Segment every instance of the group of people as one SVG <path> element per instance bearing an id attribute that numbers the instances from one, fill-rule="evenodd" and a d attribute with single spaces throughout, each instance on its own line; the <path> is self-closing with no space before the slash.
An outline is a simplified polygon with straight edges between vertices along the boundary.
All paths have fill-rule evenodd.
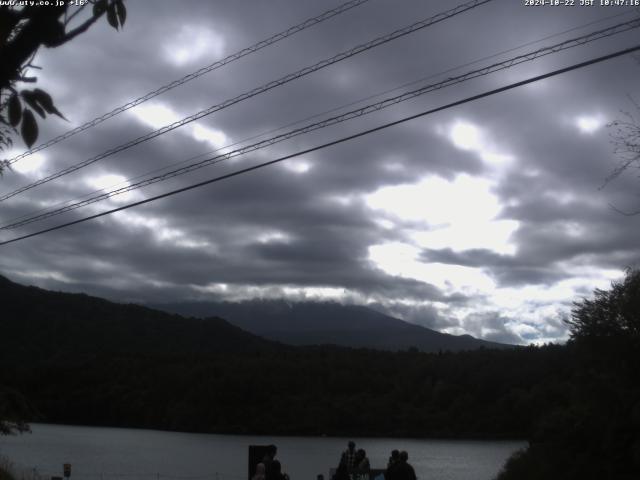
<path id="1" fill-rule="evenodd" d="M 366 455 L 366 451 L 362 449 L 355 450 L 355 442 L 349 440 L 347 449 L 342 453 L 338 469 L 342 468 L 348 470 L 370 470 L 370 462 Z"/>
<path id="2" fill-rule="evenodd" d="M 355 446 L 355 442 L 349 440 L 347 449 L 342 453 L 338 467 L 332 480 L 349 480 L 349 472 L 354 471 L 365 472 L 370 470 L 370 463 L 365 450 L 361 449 L 356 450 Z M 384 473 L 385 480 L 417 480 L 414 468 L 408 462 L 408 453 L 404 451 L 393 450 L 387 464 L 387 467 Z"/>
<path id="3" fill-rule="evenodd" d="M 277 447 L 274 445 L 269 445 L 266 450 L 266 452 L 261 462 L 256 465 L 255 473 L 252 478 L 252 480 L 289 480 L 289 476 L 285 473 L 283 473 L 281 463 L 275 459 L 277 452 Z"/>
<path id="4" fill-rule="evenodd" d="M 356 450 L 355 442 L 349 440 L 347 449 L 342 453 L 338 467 L 332 480 L 350 480 L 350 473 L 355 472 L 361 473 L 371 471 L 370 463 L 365 450 L 361 449 Z M 289 480 L 289 476 L 285 473 L 283 473 L 281 463 L 275 459 L 277 452 L 277 447 L 274 445 L 269 445 L 261 462 L 257 464 L 254 475 L 250 480 Z M 386 469 L 384 472 L 385 480 L 417 480 L 414 468 L 408 462 L 408 453 L 404 451 L 393 450 L 389 458 Z"/>

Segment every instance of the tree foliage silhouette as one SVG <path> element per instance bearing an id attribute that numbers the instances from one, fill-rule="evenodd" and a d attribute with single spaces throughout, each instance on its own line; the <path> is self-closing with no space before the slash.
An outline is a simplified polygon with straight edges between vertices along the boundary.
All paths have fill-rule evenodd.
<path id="1" fill-rule="evenodd" d="M 57 109 L 51 96 L 40 88 L 22 88 L 23 84 L 34 84 L 38 78 L 28 73 L 33 69 L 39 69 L 31 63 L 40 47 L 54 48 L 65 44 L 85 32 L 99 19 L 105 15 L 109 24 L 116 30 L 125 24 L 126 10 L 123 0 L 89 0 L 81 6 L 71 7 L 70 2 L 57 6 L 51 5 L 23 6 L 0 5 L 0 151 L 13 146 L 12 136 L 20 135 L 28 147 L 32 146 L 38 138 L 38 126 L 36 114 L 42 118 L 52 114 L 64 118 L 61 112 Z M 7 434 L 29 430 L 23 419 L 33 416 L 27 402 L 21 394 L 13 390 L 4 388 L 0 384 L 0 434 Z M 0 175 L 9 163 L 3 159 L 0 163 Z M 84 12 L 90 5 L 91 10 L 87 18 Z M 81 17 L 85 17 L 80 23 L 74 26 Z"/>
<path id="2" fill-rule="evenodd" d="M 21 88 L 26 84 L 33 84 L 38 80 L 30 71 L 40 68 L 32 63 L 40 47 L 53 48 L 63 45 L 85 32 L 104 15 L 113 28 L 118 29 L 124 25 L 126 18 L 126 8 L 123 0 L 87 0 L 83 5 L 75 7 L 66 2 L 61 6 L 49 5 L 19 6 L 0 5 L 0 12 L 0 101 L 0 150 L 5 150 L 13 145 L 12 137 L 19 135 L 28 147 L 32 146 L 38 138 L 38 126 L 36 114 L 42 118 L 52 114 L 64 118 L 61 112 L 57 109 L 51 96 L 40 88 Z M 0 173 L 9 164 L 5 161 L 0 162 Z M 92 9 L 87 17 L 86 13 L 89 5 Z"/>
<path id="3" fill-rule="evenodd" d="M 7 435 L 29 431 L 30 429 L 25 419 L 34 417 L 34 412 L 25 398 L 18 391 L 8 388 L 4 388 L 0 386 L 0 435 Z"/>
<path id="4" fill-rule="evenodd" d="M 598 340 L 604 338 L 624 338 L 632 340 L 640 338 L 640 270 L 629 269 L 623 281 L 614 282 L 609 290 L 596 289 L 592 299 L 585 298 L 574 303 L 571 317 L 567 322 L 570 328 L 571 338 L 578 341 L 589 340 Z"/>
<path id="5" fill-rule="evenodd" d="M 591 297 L 574 302 L 571 318 L 567 320 L 571 338 L 567 346 L 573 374 L 567 386 L 570 402 L 559 402 L 538 419 L 529 439 L 529 447 L 515 455 L 509 460 L 498 480 L 531 480 L 543 478 L 551 480 L 598 480 L 605 479 L 628 480 L 640 478 L 640 359 L 640 270 L 628 269 L 624 280 L 613 283 L 609 290 L 596 289 Z"/>

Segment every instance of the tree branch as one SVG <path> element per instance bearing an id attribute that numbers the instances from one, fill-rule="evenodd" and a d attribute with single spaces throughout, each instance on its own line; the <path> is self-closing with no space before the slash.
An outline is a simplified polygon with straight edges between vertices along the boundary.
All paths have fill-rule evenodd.
<path id="1" fill-rule="evenodd" d="M 640 214 L 640 210 L 632 211 L 624 211 L 619 209 L 613 205 L 614 204 L 608 203 L 609 207 L 616 212 L 622 215 L 627 216 L 635 216 Z"/>
<path id="2" fill-rule="evenodd" d="M 91 17 L 85 21 L 85 22 L 74 29 L 68 32 L 62 37 L 58 41 L 54 42 L 49 45 L 51 47 L 57 47 L 71 40 L 77 36 L 87 31 L 91 25 L 92 25 L 105 13 L 103 12 L 99 14 Z"/>
<path id="3" fill-rule="evenodd" d="M 80 7 L 65 20 L 65 26 L 69 24 L 75 16 L 76 16 L 81 12 L 83 11 L 86 6 L 86 4 Z"/>

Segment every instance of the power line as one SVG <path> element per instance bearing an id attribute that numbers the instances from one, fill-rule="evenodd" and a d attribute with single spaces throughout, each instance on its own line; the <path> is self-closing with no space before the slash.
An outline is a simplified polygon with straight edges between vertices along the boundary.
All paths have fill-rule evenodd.
<path id="1" fill-rule="evenodd" d="M 168 91 L 206 74 L 289 37 L 369 1 L 370 0 L 350 0 L 317 16 L 308 19 L 283 31 L 243 49 L 211 64 L 160 87 L 155 90 L 110 111 L 94 119 L 64 133 L 21 154 L 10 159 L 7 163 L 12 164 L 34 153 L 47 148 L 90 128 Z"/>
<path id="2" fill-rule="evenodd" d="M 208 166 L 276 144 L 291 138 L 369 114 L 381 110 L 424 94 L 493 73 L 561 51 L 624 32 L 640 26 L 640 19 L 635 19 L 546 47 L 524 54 L 454 77 L 385 99 L 381 101 L 332 117 L 305 126 L 201 161 L 113 190 L 55 209 L 23 219 L 16 220 L 1 226 L 0 230 L 16 228 L 74 210 L 103 200 L 166 180 Z"/>
<path id="3" fill-rule="evenodd" d="M 518 50 L 575 31 L 616 18 L 633 14 L 637 17 L 633 10 L 627 10 L 583 24 L 531 41 L 447 69 L 436 73 L 431 74 L 401 85 L 347 103 L 294 121 L 244 138 L 227 145 L 211 150 L 202 153 L 134 176 L 113 184 L 108 187 L 99 188 L 84 194 L 72 198 L 68 200 L 64 200 L 43 208 L 20 215 L 9 220 L 3 226 L 7 228 L 11 224 L 20 220 L 38 215 L 43 212 L 47 212 L 56 207 L 61 207 L 70 203 L 88 198 L 97 193 L 123 185 L 129 185 L 129 182 L 140 179 L 159 172 L 164 171 L 206 156 L 285 129 L 344 109 L 382 96 L 442 75 Z"/>
<path id="4" fill-rule="evenodd" d="M 632 9 L 602 18 L 549 35 L 534 41 L 530 41 L 502 51 L 494 53 L 484 57 L 452 67 L 440 72 L 428 75 L 393 88 L 326 110 L 269 130 L 254 134 L 232 143 L 170 164 L 129 178 L 105 188 L 99 188 L 71 199 L 58 202 L 53 205 L 27 213 L 11 219 L 1 226 L 0 230 L 12 228 L 14 223 L 26 218 L 32 218 L 43 212 L 49 212 L 55 207 L 59 207 L 83 199 L 87 199 L 93 195 L 121 185 L 130 185 L 129 182 L 175 167 L 206 156 L 285 129 L 344 109 L 364 102 L 402 89 L 436 77 L 503 55 L 559 36 L 619 17 L 635 13 Z"/>
<path id="5" fill-rule="evenodd" d="M 374 39 L 364 44 L 359 45 L 315 64 L 304 68 L 218 104 L 142 136 L 108 150 L 98 155 L 78 163 L 0 197 L 0 202 L 26 191 L 76 171 L 91 164 L 180 127 L 245 100 L 302 77 L 346 59 L 422 29 L 487 3 L 493 0 L 473 0 L 451 9 Z"/>
<path id="6" fill-rule="evenodd" d="M 635 46 L 560 69 L 541 75 L 517 82 L 432 109 L 388 123 L 314 147 L 227 174 L 212 178 L 208 180 L 177 189 L 152 197 L 103 212 L 11 239 L 0 243 L 2 246 L 98 218 L 168 197 L 257 170 L 296 157 L 310 153 L 364 136 L 428 115 L 523 86 L 571 71 L 618 57 L 640 50 L 640 44 Z"/>

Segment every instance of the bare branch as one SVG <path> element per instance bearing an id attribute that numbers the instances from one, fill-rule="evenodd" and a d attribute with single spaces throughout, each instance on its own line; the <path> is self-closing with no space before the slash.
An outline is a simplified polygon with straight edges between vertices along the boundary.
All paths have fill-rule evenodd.
<path id="1" fill-rule="evenodd" d="M 607 127 L 615 129 L 610 135 L 612 143 L 614 147 L 614 153 L 621 161 L 604 180 L 602 184 L 598 189 L 601 190 L 612 181 L 617 178 L 626 170 L 637 164 L 640 166 L 640 124 L 634 115 L 628 112 L 621 112 L 623 116 L 623 120 L 617 120 L 608 124 Z M 640 112 L 640 106 L 632 98 L 631 101 Z"/>
<path id="2" fill-rule="evenodd" d="M 635 216 L 639 214 L 640 214 L 640 210 L 632 211 L 624 211 L 618 208 L 612 204 L 608 202 L 608 206 L 617 213 L 618 213 L 625 216 Z"/>

